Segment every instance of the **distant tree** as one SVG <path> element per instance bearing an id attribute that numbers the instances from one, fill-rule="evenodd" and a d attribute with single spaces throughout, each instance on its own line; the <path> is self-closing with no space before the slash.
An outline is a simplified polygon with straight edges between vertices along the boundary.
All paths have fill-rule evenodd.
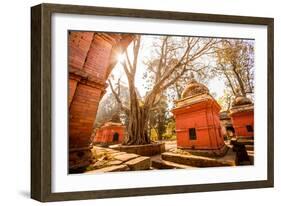
<path id="1" fill-rule="evenodd" d="M 164 132 L 163 138 L 166 139 L 172 139 L 176 138 L 175 125 L 175 120 L 173 116 L 169 116 L 171 117 L 167 118 L 166 123 L 165 134 Z"/>
<path id="2" fill-rule="evenodd" d="M 223 94 L 222 96 L 217 99 L 219 100 L 217 100 L 221 107 L 222 107 L 222 111 L 229 111 L 231 106 L 231 104 L 235 96 L 233 94 L 229 89 L 225 89 Z"/>
<path id="3" fill-rule="evenodd" d="M 120 108 L 120 105 L 116 100 L 113 93 L 111 92 L 107 92 L 101 100 L 99 104 L 95 122 L 94 124 L 94 128 L 101 126 L 104 123 L 110 120 L 111 120 L 112 116 L 118 114 L 122 122 L 126 125 L 128 122 L 128 117 L 126 113 Z M 120 83 L 120 77 L 117 81 L 116 85 L 118 85 L 118 91 L 116 91 L 121 100 L 128 106 L 128 103 L 126 103 L 129 98 L 128 88 L 123 84 Z"/>
<path id="4" fill-rule="evenodd" d="M 225 80 L 226 86 L 230 88 L 234 96 L 238 95 L 247 96 L 247 94 L 252 94 L 254 90 L 254 51 L 253 42 L 248 40 L 225 39 L 220 42 L 219 47 L 216 51 L 215 55 L 216 59 L 216 66 L 214 66 L 213 74 L 223 76 Z"/>

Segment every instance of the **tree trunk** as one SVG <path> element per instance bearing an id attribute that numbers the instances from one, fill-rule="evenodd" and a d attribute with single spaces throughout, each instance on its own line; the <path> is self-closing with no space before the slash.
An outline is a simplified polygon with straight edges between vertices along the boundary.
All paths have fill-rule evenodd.
<path id="1" fill-rule="evenodd" d="M 128 117 L 129 121 L 127 129 L 127 136 L 124 140 L 123 144 L 128 145 L 141 145 L 148 144 L 150 143 L 150 139 L 148 136 L 148 129 L 147 125 L 148 119 L 148 113 L 149 109 L 143 105 L 140 105 L 133 82 L 134 82 L 134 78 L 128 78 L 130 94 L 130 108 Z"/>
<path id="2" fill-rule="evenodd" d="M 236 96 L 236 92 L 232 84 L 232 80 L 231 82 L 230 78 L 227 73 L 224 67 L 224 65 L 223 67 L 221 63 L 221 67 L 223 68 L 223 72 L 225 76 L 228 81 L 230 87 L 234 95 Z"/>
<path id="3" fill-rule="evenodd" d="M 138 106 L 134 108 L 131 107 L 131 111 L 129 115 L 129 122 L 127 130 L 127 136 L 123 144 L 128 145 L 141 145 L 148 144 L 150 143 L 150 139 L 148 136 L 148 130 L 147 126 L 148 116 L 146 110 L 142 107 Z"/>
<path id="4" fill-rule="evenodd" d="M 236 68 L 234 65 L 233 71 L 235 75 L 239 85 L 242 96 L 246 97 L 246 93 L 243 82 L 239 74 L 236 70 Z"/>

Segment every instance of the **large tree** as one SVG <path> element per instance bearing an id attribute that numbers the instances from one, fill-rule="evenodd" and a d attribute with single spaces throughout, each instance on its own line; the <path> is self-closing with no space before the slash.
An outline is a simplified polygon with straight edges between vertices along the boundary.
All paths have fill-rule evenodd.
<path id="1" fill-rule="evenodd" d="M 138 58 L 141 46 L 141 35 L 136 35 L 132 43 L 132 47 L 133 55 L 129 55 L 128 49 L 125 51 L 126 57 L 122 64 L 127 77 L 130 97 L 129 102 L 129 107 L 125 106 L 116 92 L 110 80 L 109 79 L 109 84 L 116 99 L 119 104 L 121 109 L 127 113 L 129 121 L 127 129 L 127 135 L 124 141 L 124 144 L 129 145 L 139 145 L 151 143 L 148 133 L 148 123 L 149 113 L 155 109 L 155 107 L 159 101 L 161 96 L 166 89 L 173 85 L 185 74 L 189 71 L 195 71 L 205 66 L 198 60 L 202 57 L 213 52 L 213 48 L 217 43 L 217 39 L 211 38 L 189 37 L 176 37 L 166 36 L 155 38 L 155 42 L 151 49 L 152 50 L 151 57 L 146 63 L 148 69 L 153 75 L 152 84 L 144 98 L 140 99 L 137 94 L 137 89 L 135 86 L 135 78 L 138 62 Z"/>

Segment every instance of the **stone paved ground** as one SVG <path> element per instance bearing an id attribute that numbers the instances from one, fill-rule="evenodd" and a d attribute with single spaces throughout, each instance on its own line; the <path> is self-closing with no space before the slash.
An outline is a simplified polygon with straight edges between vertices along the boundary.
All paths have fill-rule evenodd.
<path id="1" fill-rule="evenodd" d="M 117 171 L 142 170 L 149 170 L 151 166 L 151 161 L 150 157 L 139 156 L 139 155 L 122 152 L 113 149 L 105 148 L 97 146 L 93 146 L 92 152 L 96 161 L 87 168 L 87 172 L 85 173 L 90 173 L 111 172 Z"/>
<path id="2" fill-rule="evenodd" d="M 185 165 L 193 167 L 210 167 L 229 166 L 235 166 L 235 155 L 230 149 L 228 154 L 223 157 L 218 158 L 214 157 L 209 157 L 199 156 L 195 155 L 176 152 L 168 152 L 162 153 L 161 158 L 166 161 L 173 162 L 178 164 Z"/>
<path id="3" fill-rule="evenodd" d="M 165 150 L 168 151 L 172 149 L 173 149 L 177 148 L 177 144 L 176 140 L 172 140 L 170 141 L 165 141 Z"/>
<path id="4" fill-rule="evenodd" d="M 165 141 L 165 146 L 166 152 L 161 154 L 150 157 L 146 157 L 135 154 L 123 152 L 114 149 L 97 146 L 93 146 L 92 152 L 96 160 L 94 163 L 87 168 L 87 173 L 111 172 L 118 171 L 134 171 L 138 170 L 161 169 L 191 169 L 195 167 L 226 166 L 231 166 L 235 165 L 235 154 L 230 148 L 225 156 L 221 157 L 213 158 L 198 156 L 189 154 L 179 153 L 177 152 L 176 141 L 174 140 L 172 141 Z"/>

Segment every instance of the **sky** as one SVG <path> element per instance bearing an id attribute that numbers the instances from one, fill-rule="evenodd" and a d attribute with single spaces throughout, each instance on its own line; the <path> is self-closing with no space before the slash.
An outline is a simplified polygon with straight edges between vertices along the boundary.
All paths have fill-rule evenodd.
<path id="1" fill-rule="evenodd" d="M 145 83 L 143 79 L 143 75 L 146 70 L 146 65 L 142 62 L 144 62 L 146 58 L 149 58 L 151 54 L 152 42 L 154 36 L 148 35 L 143 35 L 141 41 L 141 50 L 140 48 L 138 63 L 137 68 L 137 72 L 135 78 L 135 84 L 138 89 L 139 92 L 142 97 L 146 94 Z M 222 79 L 217 78 L 213 78 L 212 81 L 209 81 L 206 86 L 210 89 L 210 93 L 215 94 L 215 98 L 218 98 L 223 95 L 225 87 L 224 82 Z M 119 78 L 121 78 L 121 82 L 123 82 L 123 84 L 127 84 L 127 78 L 122 66 L 121 63 L 124 59 L 124 54 L 123 54 L 118 57 L 118 61 L 111 73 L 114 77 L 114 78 L 113 82 Z M 130 53 L 130 48 L 128 48 L 128 53 L 130 58 L 130 54 L 132 56 L 132 52 Z"/>

